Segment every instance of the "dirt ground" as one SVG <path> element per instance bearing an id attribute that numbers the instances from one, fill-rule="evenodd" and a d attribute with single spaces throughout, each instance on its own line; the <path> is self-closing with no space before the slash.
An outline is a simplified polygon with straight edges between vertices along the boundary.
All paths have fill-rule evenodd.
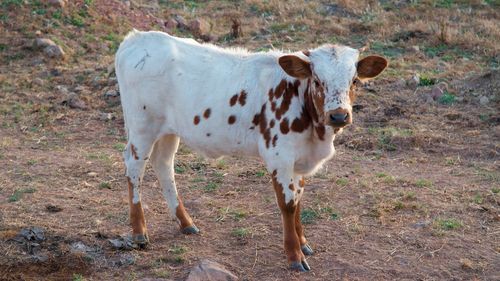
<path id="1" fill-rule="evenodd" d="M 72 1 L 61 9 L 36 1 L 5 0 L 0 3 L 0 256 L 0 280 L 148 280 L 184 280 L 193 266 L 205 258 L 220 263 L 244 280 L 500 280 L 500 70 L 500 8 L 498 1 L 449 1 L 445 0 L 393 1 L 155 1 L 111 1 L 98 0 Z M 383 75 L 359 90 L 355 106 L 354 124 L 335 140 L 337 154 L 318 174 L 307 179 L 302 215 L 308 241 L 316 253 L 307 259 L 313 271 L 301 274 L 288 271 L 283 249 L 280 215 L 268 175 L 259 159 L 232 157 L 205 159 L 181 144 L 176 160 L 176 177 L 180 194 L 202 234 L 188 236 L 182 235 L 169 213 L 152 170 L 148 166 L 142 192 L 151 244 L 147 249 L 116 249 L 109 240 L 129 235 L 127 190 L 121 153 L 126 143 L 115 77 L 110 67 L 117 45 L 131 28 L 164 30 L 164 21 L 176 16 L 207 21 L 215 45 L 242 46 L 256 52 L 275 48 L 302 50 L 324 43 L 336 43 L 368 48 L 364 54 L 382 54 L 390 60 L 390 67 Z M 31 45 L 36 37 L 50 38 L 66 52 L 66 60 L 49 59 Z M 238 19 L 243 33 L 238 39 L 230 36 L 232 19 Z M 178 28 L 168 32 L 181 36 L 193 37 L 189 30 Z"/>

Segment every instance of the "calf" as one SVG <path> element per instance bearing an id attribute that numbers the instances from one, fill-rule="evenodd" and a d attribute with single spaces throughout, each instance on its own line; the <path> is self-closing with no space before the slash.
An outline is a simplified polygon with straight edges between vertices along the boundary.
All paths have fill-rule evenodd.
<path id="1" fill-rule="evenodd" d="M 285 251 L 291 268 L 300 271 L 311 270 L 304 257 L 313 253 L 306 240 L 300 220 L 300 200 L 304 192 L 304 176 L 311 175 L 334 155 L 333 139 L 344 127 L 352 122 L 353 90 L 357 82 L 373 78 L 382 72 L 387 66 L 387 60 L 378 56 L 371 56 L 358 60 L 359 52 L 352 48 L 336 45 L 324 45 L 314 49 L 290 54 L 274 51 L 263 53 L 250 53 L 241 49 L 225 49 L 207 44 L 200 44 L 191 39 L 177 38 L 161 32 L 144 32 L 132 31 L 121 44 L 116 55 L 116 70 L 120 91 L 128 142 L 124 155 L 128 184 L 131 222 L 134 241 L 140 245 L 149 243 L 139 189 L 146 163 L 150 159 L 171 213 L 177 218 L 183 233 L 192 234 L 199 232 L 183 205 L 174 181 L 174 157 L 181 139 L 191 148 L 210 157 L 235 154 L 261 157 L 271 175 L 278 205 L 282 214 Z"/>

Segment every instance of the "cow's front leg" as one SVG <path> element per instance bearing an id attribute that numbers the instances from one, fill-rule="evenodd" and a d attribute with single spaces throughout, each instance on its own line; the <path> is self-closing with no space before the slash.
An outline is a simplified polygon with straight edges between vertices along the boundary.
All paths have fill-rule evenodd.
<path id="1" fill-rule="evenodd" d="M 307 256 L 311 255 L 314 253 L 312 249 L 309 244 L 308 244 L 306 239 L 301 221 L 301 204 L 300 200 L 297 204 L 297 209 L 295 213 L 295 226 L 297 234 L 299 238 L 300 243 L 303 254 Z M 299 188 L 296 192 L 302 196 L 304 192 L 304 190 L 305 182 L 302 176 L 300 179 L 298 180 L 299 184 Z"/>
<path id="2" fill-rule="evenodd" d="M 298 234 L 298 230 L 296 221 L 297 217 L 300 219 L 300 210 L 299 203 L 302 191 L 299 192 L 300 188 L 297 181 L 293 177 L 292 173 L 281 170 L 274 170 L 272 176 L 273 184 L 275 191 L 278 205 L 281 211 L 282 217 L 284 237 L 284 248 L 291 269 L 303 272 L 311 270 L 301 249 L 301 242 Z"/>

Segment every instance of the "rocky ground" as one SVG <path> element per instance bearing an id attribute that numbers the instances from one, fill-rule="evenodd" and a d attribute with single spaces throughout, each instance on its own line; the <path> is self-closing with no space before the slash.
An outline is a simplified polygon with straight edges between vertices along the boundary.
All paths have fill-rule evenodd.
<path id="1" fill-rule="evenodd" d="M 498 1 L 456 1 L 434 0 L 410 1 L 208 1 L 59 1 L 4 0 L 0 4 L 0 202 L 0 280 L 196 280 L 195 272 L 209 272 L 212 265 L 247 280 L 500 280 L 500 188 L 499 157 L 500 141 L 499 89 L 500 11 Z M 181 144 L 176 161 L 176 179 L 185 204 L 202 232 L 194 237 L 180 234 L 163 201 L 154 173 L 148 168 L 142 193 L 152 244 L 145 250 L 135 249 L 128 242 L 128 201 L 121 154 L 126 142 L 112 56 L 130 28 L 159 30 L 219 45 L 245 47 L 253 51 L 276 49 L 304 50 L 327 42 L 367 48 L 365 54 L 382 54 L 390 60 L 390 68 L 376 80 L 361 87 L 355 106 L 354 123 L 336 140 L 337 154 L 316 176 L 308 178 L 302 220 L 315 255 L 307 259 L 313 271 L 304 275 L 288 271 L 281 241 L 281 223 L 269 177 L 259 159 L 231 157 L 215 160 L 202 158 Z"/>

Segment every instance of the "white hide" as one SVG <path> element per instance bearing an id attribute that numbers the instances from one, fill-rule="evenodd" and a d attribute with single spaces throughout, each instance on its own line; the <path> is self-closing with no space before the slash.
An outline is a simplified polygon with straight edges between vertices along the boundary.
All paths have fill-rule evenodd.
<path id="1" fill-rule="evenodd" d="M 262 157 L 270 173 L 277 169 L 280 183 L 285 187 L 292 181 L 297 181 L 299 176 L 312 174 L 334 154 L 333 129 L 327 126 L 324 141 L 314 137 L 312 126 L 300 133 L 290 131 L 286 136 L 280 133 L 279 120 L 271 131 L 271 136 L 279 135 L 276 147 L 267 147 L 258 126 L 251 124 L 255 114 L 260 113 L 262 107 L 268 100 L 268 92 L 279 84 L 281 80 L 295 81 L 296 79 L 287 75 L 278 64 L 278 58 L 285 53 L 275 51 L 264 53 L 251 53 L 241 49 L 224 49 L 208 44 L 200 44 L 193 40 L 177 38 L 161 32 L 141 32 L 133 31 L 125 38 L 116 55 L 116 72 L 119 84 L 125 122 L 130 143 L 142 149 L 142 156 L 148 157 L 156 140 L 166 135 L 176 135 L 186 144 L 197 151 L 211 157 L 223 155 L 245 155 Z M 356 50 L 341 46 L 326 45 L 311 51 L 309 57 L 315 74 L 327 84 L 325 112 L 333 108 L 350 106 L 345 98 L 356 69 L 355 65 L 359 54 Z M 303 104 L 306 80 L 301 82 L 299 98 L 293 98 L 289 109 L 284 116 L 291 120 L 301 115 Z M 168 197 L 167 192 L 176 195 L 173 174 L 164 177 L 164 191 L 167 201 L 177 201 Z M 233 95 L 240 94 L 243 89 L 247 94 L 246 103 L 230 106 L 229 101 Z M 289 189 L 284 187 L 286 203 L 297 197 Z M 274 115 L 268 103 L 266 109 L 267 122 Z M 211 111 L 209 119 L 203 118 L 203 113 L 208 107 Z M 232 114 L 237 118 L 234 124 L 228 124 L 228 119 Z M 193 122 L 195 116 L 199 116 L 200 122 L 196 126 Z M 300 53 L 295 53 L 302 58 L 309 59 Z M 174 191 L 168 191 L 165 186 L 172 187 Z"/>

